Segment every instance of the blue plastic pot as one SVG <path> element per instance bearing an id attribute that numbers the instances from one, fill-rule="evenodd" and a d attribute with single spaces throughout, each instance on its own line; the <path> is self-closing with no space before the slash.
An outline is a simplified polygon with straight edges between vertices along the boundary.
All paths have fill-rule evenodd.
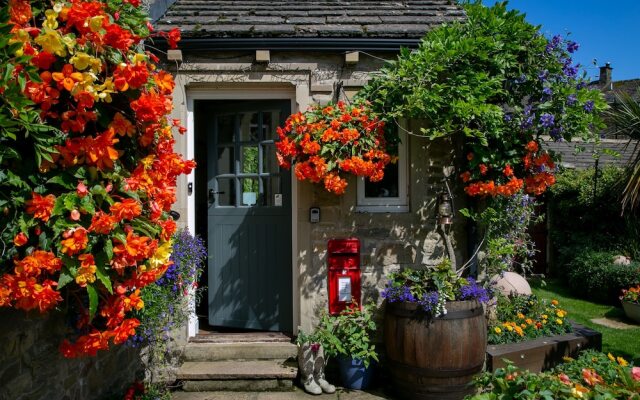
<path id="1" fill-rule="evenodd" d="M 360 390 L 366 389 L 372 381 L 374 369 L 374 364 L 373 360 L 366 369 L 362 360 L 356 359 L 349 357 L 339 357 L 337 360 L 339 367 L 341 379 L 344 387 L 346 388 Z"/>

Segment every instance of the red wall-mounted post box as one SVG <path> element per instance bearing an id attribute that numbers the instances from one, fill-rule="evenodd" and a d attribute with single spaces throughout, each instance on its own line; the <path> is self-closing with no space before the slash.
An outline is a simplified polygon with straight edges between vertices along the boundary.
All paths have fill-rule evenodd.
<path id="1" fill-rule="evenodd" d="M 328 268 L 329 310 L 330 314 L 337 315 L 349 305 L 354 299 L 360 306 L 361 300 L 361 280 L 360 257 L 360 241 L 356 238 L 348 238 L 346 239 L 331 239 L 328 243 L 328 251 L 327 258 Z"/>

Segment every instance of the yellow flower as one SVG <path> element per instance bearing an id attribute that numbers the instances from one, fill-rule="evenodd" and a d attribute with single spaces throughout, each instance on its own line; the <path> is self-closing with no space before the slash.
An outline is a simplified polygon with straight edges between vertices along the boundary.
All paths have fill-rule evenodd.
<path id="1" fill-rule="evenodd" d="M 564 356 L 563 359 L 563 361 L 568 362 L 574 361 L 574 359 L 573 358 L 568 356 Z"/>
<path id="2" fill-rule="evenodd" d="M 168 263 L 172 252 L 172 242 L 173 241 L 169 240 L 158 247 L 158 248 L 154 254 L 149 260 L 149 264 L 152 269 L 157 269 L 163 266 Z"/>
<path id="3" fill-rule="evenodd" d="M 610 353 L 608 353 L 607 356 L 610 360 L 615 362 L 616 360 L 614 356 Z"/>
<path id="4" fill-rule="evenodd" d="M 54 30 L 58 28 L 58 24 L 57 19 L 58 13 L 51 9 L 49 9 L 45 11 L 46 22 L 45 20 L 43 23 L 43 27 L 49 28 Z"/>
<path id="5" fill-rule="evenodd" d="M 507 325 L 509 326 L 506 326 L 507 330 L 511 332 L 512 330 L 513 332 L 513 327 L 511 325 Z"/>
<path id="6" fill-rule="evenodd" d="M 548 317 L 548 315 L 546 314 L 542 314 L 541 317 L 546 320 Z"/>
<path id="7" fill-rule="evenodd" d="M 88 54 L 84 52 L 78 52 L 72 57 L 71 57 L 69 61 L 76 69 L 81 71 L 89 67 L 90 63 L 92 57 Z"/>
<path id="8" fill-rule="evenodd" d="M 558 325 L 562 325 L 563 323 L 563 321 L 562 320 L 558 318 L 557 320 L 556 318 L 556 322 Z"/>
<path id="9" fill-rule="evenodd" d="M 501 334 L 502 330 L 498 327 L 495 327 L 494 330 L 496 334 Z"/>
<path id="10" fill-rule="evenodd" d="M 622 367 L 626 367 L 628 364 L 628 363 L 625 359 L 621 357 L 617 357 L 617 361 Z"/>
<path id="11" fill-rule="evenodd" d="M 529 318 L 525 321 L 528 325 L 532 325 L 533 324 L 533 320 Z"/>
<path id="12" fill-rule="evenodd" d="M 517 316 L 519 319 L 525 319 L 525 315 L 522 313 L 518 313 Z"/>
<path id="13" fill-rule="evenodd" d="M 557 316 L 561 318 L 564 318 L 566 314 L 566 312 L 562 310 L 558 310 L 556 313 Z"/>
<path id="14" fill-rule="evenodd" d="M 89 26 L 92 32 L 97 32 L 101 30 L 103 25 L 103 21 L 104 17 L 102 16 L 95 16 L 90 19 Z"/>
<path id="15" fill-rule="evenodd" d="M 60 35 L 58 31 L 47 28 L 44 28 L 43 32 L 35 39 L 35 42 L 42 47 L 43 50 L 61 57 L 65 57 L 67 53 L 66 49 L 62 41 L 62 37 Z"/>

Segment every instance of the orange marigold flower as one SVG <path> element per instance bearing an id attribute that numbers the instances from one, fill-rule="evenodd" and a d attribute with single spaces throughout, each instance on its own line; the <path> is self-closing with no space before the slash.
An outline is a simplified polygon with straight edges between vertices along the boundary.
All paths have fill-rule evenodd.
<path id="1" fill-rule="evenodd" d="M 73 255 L 78 253 L 86 248 L 88 243 L 88 237 L 87 235 L 88 231 L 81 227 L 67 231 L 64 235 L 66 238 L 61 241 L 61 252 L 68 255 Z"/>
<path id="2" fill-rule="evenodd" d="M 116 202 L 109 208 L 114 217 L 117 221 L 121 221 L 126 219 L 131 220 L 135 218 L 141 214 L 142 210 L 140 203 L 134 199 L 126 199 L 121 202 Z"/>
<path id="3" fill-rule="evenodd" d="M 589 369 L 583 368 L 582 371 L 583 380 L 590 386 L 594 386 L 598 384 L 602 384 L 604 382 L 602 378 L 592 369 Z"/>
<path id="4" fill-rule="evenodd" d="M 468 171 L 466 171 L 461 174 L 460 173 L 460 177 L 464 183 L 468 182 L 471 178 L 471 173 Z"/>
<path id="5" fill-rule="evenodd" d="M 33 218 L 38 218 L 45 222 L 49 221 L 55 202 L 56 198 L 54 195 L 50 194 L 46 196 L 41 196 L 40 194 L 33 192 L 32 195 L 32 199 L 26 202 L 26 213 L 31 214 L 35 217 Z"/>

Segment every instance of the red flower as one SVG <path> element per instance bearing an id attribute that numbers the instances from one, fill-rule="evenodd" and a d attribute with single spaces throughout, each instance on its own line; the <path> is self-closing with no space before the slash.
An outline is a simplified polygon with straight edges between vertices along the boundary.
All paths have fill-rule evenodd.
<path id="1" fill-rule="evenodd" d="M 117 222 L 114 217 L 103 212 L 99 211 L 93 216 L 91 224 L 88 230 L 99 234 L 109 234 L 112 230 L 114 226 Z"/>
<path id="2" fill-rule="evenodd" d="M 116 202 L 111 206 L 110 210 L 114 217 L 117 221 L 121 221 L 126 219 L 131 220 L 140 215 L 142 211 L 141 204 L 134 199 L 126 199 L 121 202 Z"/>
<path id="3" fill-rule="evenodd" d="M 32 199 L 26 202 L 26 213 L 31 214 L 35 217 L 33 218 L 38 218 L 47 223 L 51 215 L 56 199 L 54 195 L 50 194 L 46 196 L 42 196 L 34 192 L 32 194 Z"/>
<path id="4" fill-rule="evenodd" d="M 167 37 L 168 43 L 170 48 L 172 49 L 176 49 L 177 47 L 177 43 L 181 40 L 181 36 L 180 31 L 178 28 L 173 28 L 168 32 Z"/>
<path id="5" fill-rule="evenodd" d="M 27 235 L 22 232 L 20 232 L 14 237 L 13 241 L 15 246 L 19 247 L 24 245 L 28 242 L 28 238 Z"/>
<path id="6" fill-rule="evenodd" d="M 535 141 L 531 141 L 527 143 L 526 147 L 525 147 L 527 151 L 532 152 L 537 152 L 539 149 L 538 143 Z"/>
<path id="7" fill-rule="evenodd" d="M 88 237 L 87 235 L 88 231 L 81 227 L 65 232 L 65 239 L 61 241 L 61 252 L 68 255 L 72 255 L 77 254 L 86 248 L 88 243 Z"/>

